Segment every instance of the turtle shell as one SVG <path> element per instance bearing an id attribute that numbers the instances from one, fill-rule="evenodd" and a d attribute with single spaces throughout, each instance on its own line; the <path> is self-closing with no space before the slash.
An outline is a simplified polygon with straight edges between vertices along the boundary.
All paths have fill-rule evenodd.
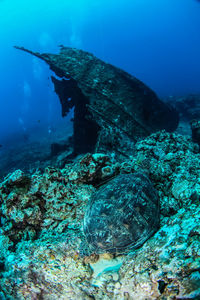
<path id="1" fill-rule="evenodd" d="M 88 205 L 84 218 L 83 225 L 84 234 L 90 251 L 98 254 L 106 252 L 113 253 L 126 253 L 142 245 L 159 227 L 159 200 L 157 192 L 153 187 L 151 182 L 145 174 L 139 173 L 133 174 L 123 174 L 119 175 L 100 188 L 98 191 L 93 194 Z"/>

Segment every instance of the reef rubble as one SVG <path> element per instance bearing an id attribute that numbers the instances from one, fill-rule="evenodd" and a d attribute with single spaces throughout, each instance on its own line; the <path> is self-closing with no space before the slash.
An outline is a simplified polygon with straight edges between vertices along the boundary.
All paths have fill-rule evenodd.
<path id="1" fill-rule="evenodd" d="M 136 143 L 129 158 L 119 161 L 115 157 L 101 153 L 86 154 L 78 156 L 73 162 L 66 164 L 63 168 L 47 167 L 44 172 L 39 170 L 31 175 L 18 170 L 7 175 L 0 184 L 0 213 L 1 217 L 0 240 L 0 298 L 13 300 L 18 299 L 137 299 L 200 299 L 200 161 L 199 146 L 188 137 L 164 131 L 160 131 L 152 134 Z M 82 222 L 89 198 L 103 185 L 107 183 L 112 178 L 120 174 L 133 174 L 138 171 L 143 172 L 149 177 L 160 198 L 160 229 L 139 248 L 134 250 L 127 255 L 114 256 L 104 253 L 99 255 L 94 253 L 89 257 L 82 257 L 80 251 L 80 245 L 83 239 Z"/>

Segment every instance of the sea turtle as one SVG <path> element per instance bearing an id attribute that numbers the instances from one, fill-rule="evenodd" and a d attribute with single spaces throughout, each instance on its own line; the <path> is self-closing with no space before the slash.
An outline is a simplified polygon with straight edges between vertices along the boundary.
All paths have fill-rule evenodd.
<path id="1" fill-rule="evenodd" d="M 147 175 L 138 172 L 133 174 L 123 174 L 119 175 L 100 188 L 92 196 L 86 209 L 83 224 L 83 229 L 85 237 L 84 249 L 87 243 L 89 251 L 86 255 L 93 253 L 99 254 L 106 253 L 111 253 L 115 254 L 126 253 L 142 245 L 159 227 L 159 201 L 157 192 L 153 187 L 151 182 Z"/>

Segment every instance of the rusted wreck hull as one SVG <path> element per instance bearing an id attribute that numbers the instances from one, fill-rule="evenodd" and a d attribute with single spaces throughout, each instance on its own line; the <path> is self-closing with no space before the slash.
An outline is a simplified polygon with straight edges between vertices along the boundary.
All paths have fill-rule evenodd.
<path id="1" fill-rule="evenodd" d="M 54 84 L 56 93 L 58 94 L 62 107 L 62 115 L 65 116 L 73 106 L 75 107 L 74 114 L 74 152 L 77 154 L 86 152 L 101 151 L 105 152 L 112 151 L 126 155 L 131 145 L 140 138 L 144 137 L 158 130 L 164 129 L 168 131 L 174 131 L 178 124 L 178 114 L 174 108 L 168 106 L 159 99 L 154 92 L 139 80 L 122 70 L 104 62 L 88 52 L 68 47 L 61 47 L 59 54 L 42 54 L 28 50 L 22 47 L 15 47 L 29 53 L 45 61 L 60 79 L 60 80 L 52 76 L 52 80 Z"/>

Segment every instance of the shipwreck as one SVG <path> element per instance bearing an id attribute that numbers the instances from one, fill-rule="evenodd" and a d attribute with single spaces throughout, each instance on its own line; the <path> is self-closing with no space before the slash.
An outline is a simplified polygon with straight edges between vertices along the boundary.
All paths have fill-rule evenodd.
<path id="1" fill-rule="evenodd" d="M 29 50 L 22 47 L 15 46 L 15 48 L 24 51 L 41 59 L 47 63 L 56 76 L 51 76 L 56 92 L 59 97 L 62 108 L 62 117 L 66 116 L 72 107 L 74 107 L 73 140 L 73 155 L 89 152 L 113 152 L 117 155 L 128 156 L 134 144 L 137 140 L 145 137 L 154 132 L 159 130 L 174 131 L 178 125 L 179 119 L 177 111 L 173 108 L 162 102 L 152 90 L 139 80 L 126 72 L 118 68 L 99 59 L 92 54 L 85 51 L 73 48 L 61 46 L 59 54 L 40 53 Z"/>

